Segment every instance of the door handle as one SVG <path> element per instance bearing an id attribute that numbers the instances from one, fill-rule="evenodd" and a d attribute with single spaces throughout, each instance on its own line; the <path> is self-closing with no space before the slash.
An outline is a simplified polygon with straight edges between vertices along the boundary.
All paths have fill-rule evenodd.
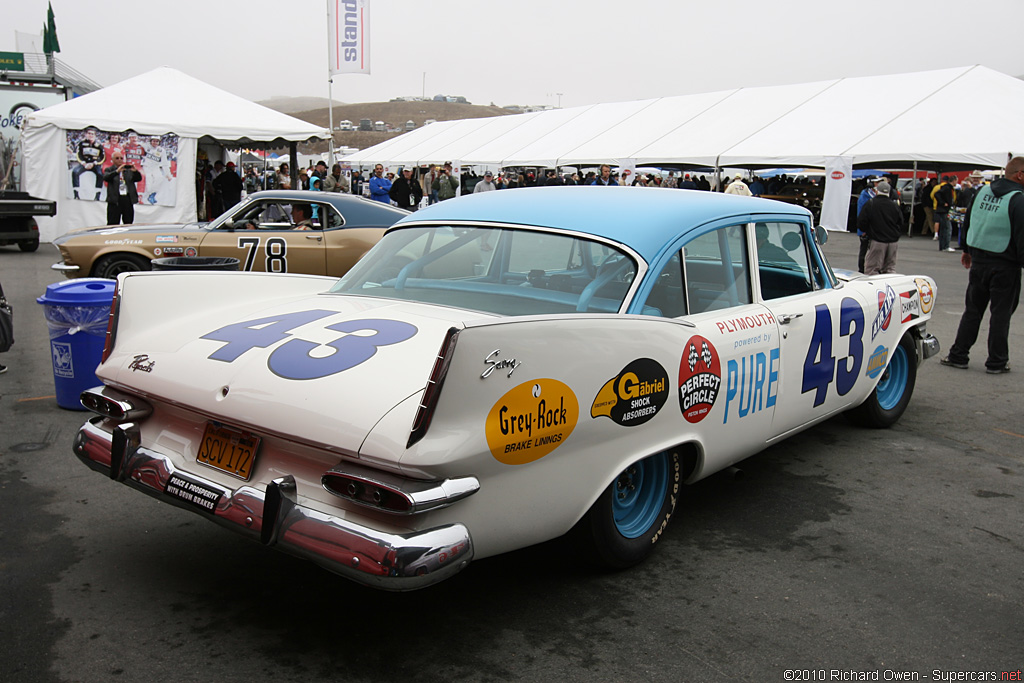
<path id="1" fill-rule="evenodd" d="M 315 240 L 320 241 L 322 240 L 322 236 L 318 234 L 314 235 L 306 235 L 306 239 L 311 239 Z"/>
<path id="2" fill-rule="evenodd" d="M 778 323 L 782 325 L 788 324 L 797 318 L 802 317 L 803 313 L 796 313 L 794 314 L 781 314 L 777 316 Z"/>

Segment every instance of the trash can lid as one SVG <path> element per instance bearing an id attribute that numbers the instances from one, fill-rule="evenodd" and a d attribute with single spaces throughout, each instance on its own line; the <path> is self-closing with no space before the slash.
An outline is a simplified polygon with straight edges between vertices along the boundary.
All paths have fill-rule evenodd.
<path id="1" fill-rule="evenodd" d="M 116 290 L 117 281 L 103 278 L 77 278 L 47 285 L 45 294 L 37 299 L 38 304 L 51 305 L 100 305 L 109 306 Z"/>

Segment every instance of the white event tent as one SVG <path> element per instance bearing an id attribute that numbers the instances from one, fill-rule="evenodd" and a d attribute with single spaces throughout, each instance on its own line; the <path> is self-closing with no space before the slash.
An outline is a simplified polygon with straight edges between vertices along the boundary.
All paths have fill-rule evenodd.
<path id="1" fill-rule="evenodd" d="M 200 144 L 237 147 L 262 142 L 297 142 L 329 137 L 328 130 L 259 105 L 205 83 L 169 67 L 162 67 L 83 96 L 32 113 L 27 119 L 23 136 L 25 166 L 24 187 L 33 196 L 57 200 L 57 214 L 54 218 L 38 217 L 41 241 L 48 242 L 75 227 L 102 225 L 106 223 L 106 203 L 71 199 L 67 132 L 93 126 L 102 131 L 121 132 L 131 130 L 143 137 L 170 134 L 178 135 L 177 178 L 173 206 L 140 204 L 136 208 L 136 223 L 184 223 L 196 220 L 195 167 Z"/>
<path id="2" fill-rule="evenodd" d="M 841 158 L 848 165 L 902 167 L 1003 167 L 1010 152 L 1024 153 L 1024 130 L 1016 122 L 1024 108 L 1024 82 L 980 65 L 914 73 L 850 78 L 780 86 L 747 88 L 630 102 L 610 103 L 501 117 L 440 122 L 408 133 L 343 158 L 349 164 L 423 165 L 457 160 L 465 165 L 512 166 L 572 166 L 627 162 L 638 166 L 769 167 L 828 167 Z"/>

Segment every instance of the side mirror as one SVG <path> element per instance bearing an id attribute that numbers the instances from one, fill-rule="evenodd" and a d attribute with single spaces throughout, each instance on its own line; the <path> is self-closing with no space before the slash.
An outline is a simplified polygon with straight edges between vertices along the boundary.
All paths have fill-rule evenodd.
<path id="1" fill-rule="evenodd" d="M 826 244 L 828 240 L 828 233 L 826 229 L 820 225 L 819 225 L 814 228 L 814 235 L 815 241 L 820 247 Z"/>

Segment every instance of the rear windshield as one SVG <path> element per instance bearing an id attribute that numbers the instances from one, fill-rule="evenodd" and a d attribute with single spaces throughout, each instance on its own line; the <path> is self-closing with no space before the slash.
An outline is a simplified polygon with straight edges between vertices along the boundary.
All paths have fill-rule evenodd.
<path id="1" fill-rule="evenodd" d="M 610 245 L 570 235 L 532 230 L 463 226 L 404 227 L 390 232 L 330 291 L 437 304 L 503 315 L 526 315 L 583 312 L 619 312 L 638 269 L 635 261 L 624 252 Z"/>

